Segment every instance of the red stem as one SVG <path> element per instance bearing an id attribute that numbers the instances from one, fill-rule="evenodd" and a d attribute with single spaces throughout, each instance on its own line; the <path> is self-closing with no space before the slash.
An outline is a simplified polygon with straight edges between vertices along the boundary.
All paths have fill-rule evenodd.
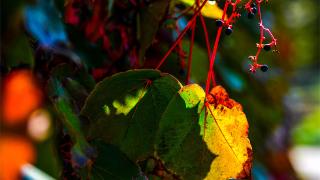
<path id="1" fill-rule="evenodd" d="M 262 45 L 264 40 L 264 32 L 262 19 L 261 12 L 260 3 L 259 1 L 257 5 L 258 9 L 259 22 L 260 34 L 260 40 L 258 49 L 256 55 L 254 59 L 254 64 L 256 64 L 258 60 L 258 57 L 262 49 Z"/>
<path id="2" fill-rule="evenodd" d="M 204 31 L 205 38 L 207 50 L 208 52 L 207 51 L 208 57 L 209 62 L 210 60 L 211 54 L 211 50 L 209 49 L 211 49 L 209 40 L 207 28 L 203 17 L 202 14 L 199 14 L 200 19 L 201 21 L 202 27 Z M 214 75 L 215 73 L 213 68 L 212 71 L 211 75 L 213 86 L 216 86 L 216 83 Z"/>
<path id="3" fill-rule="evenodd" d="M 210 60 L 209 70 L 207 78 L 206 87 L 206 95 L 208 95 L 210 87 L 210 82 L 212 77 L 214 79 L 215 77 L 213 73 L 214 64 L 218 47 L 221 35 L 222 30 L 223 26 L 219 27 L 217 32 L 213 49 Z M 222 19 L 224 19 L 229 3 L 229 1 L 226 1 L 224 7 L 223 12 Z M 214 86 L 216 83 L 217 82 L 214 82 Z"/>
<path id="4" fill-rule="evenodd" d="M 180 42 L 187 31 L 191 26 L 193 22 L 201 11 L 201 10 L 204 6 L 208 0 L 204 0 L 204 1 L 201 5 L 195 12 L 191 19 L 189 20 L 188 24 L 187 24 L 185 29 L 181 32 L 176 40 L 170 48 L 166 53 L 165 55 L 160 61 L 158 65 L 155 69 L 159 69 L 166 59 L 178 44 Z"/>

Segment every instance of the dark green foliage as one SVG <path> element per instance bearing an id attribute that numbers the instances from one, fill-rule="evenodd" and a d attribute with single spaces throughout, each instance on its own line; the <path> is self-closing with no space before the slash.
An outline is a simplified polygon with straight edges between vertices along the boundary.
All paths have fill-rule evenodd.
<path id="1" fill-rule="evenodd" d="M 145 179 L 140 170 L 138 166 L 127 158 L 125 154 L 122 153 L 119 149 L 112 145 L 104 143 L 105 142 L 97 140 L 91 143 L 95 149 L 96 157 L 93 161 L 92 166 L 88 168 L 88 177 L 92 180 L 103 180 L 107 179 L 120 180 L 136 179 L 140 178 L 141 180 Z"/>

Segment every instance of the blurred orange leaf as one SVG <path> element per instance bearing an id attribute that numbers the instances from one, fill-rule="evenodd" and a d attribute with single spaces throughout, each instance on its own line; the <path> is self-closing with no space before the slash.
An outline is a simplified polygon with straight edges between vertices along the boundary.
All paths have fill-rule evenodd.
<path id="1" fill-rule="evenodd" d="M 1 136 L 0 139 L 0 179 L 3 180 L 12 180 L 19 179 L 21 166 L 27 163 L 31 163 L 35 161 L 35 151 L 33 145 L 26 139 L 22 137 L 15 136 L 11 136 L 7 135 L 8 136 Z"/>
<path id="2" fill-rule="evenodd" d="M 29 70 L 19 70 L 11 72 L 5 79 L 4 84 L 3 98 L 2 105 L 3 115 L 3 119 L 7 124 L 12 125 L 22 122 L 26 120 L 28 115 L 41 104 L 42 97 L 42 93 L 40 89 L 36 84 L 32 72 Z"/>

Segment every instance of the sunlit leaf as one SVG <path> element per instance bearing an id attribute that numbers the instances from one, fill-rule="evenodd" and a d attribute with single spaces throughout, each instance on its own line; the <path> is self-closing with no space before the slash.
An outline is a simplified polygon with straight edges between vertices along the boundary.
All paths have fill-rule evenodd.
<path id="1" fill-rule="evenodd" d="M 217 1 L 207 1 L 207 2 L 201 11 L 202 15 L 206 17 L 216 19 L 220 19 L 222 18 L 223 10 L 219 8 L 217 3 L 215 2 Z M 196 4 L 196 0 L 178 0 L 188 6 L 192 6 Z M 200 0 L 200 3 L 204 2 L 202 1 L 204 0 Z"/>
<path id="2" fill-rule="evenodd" d="M 248 123 L 245 115 L 242 111 L 241 105 L 228 97 L 228 95 L 224 89 L 220 86 L 218 86 L 212 89 L 208 98 L 209 104 L 202 106 L 205 95 L 203 89 L 196 84 L 186 86 L 179 92 L 185 101 L 187 107 L 193 107 L 199 103 L 201 104 L 198 108 L 198 112 L 200 112 L 200 116 L 199 123 L 201 127 L 201 135 L 203 136 L 206 143 L 211 152 L 218 156 L 212 161 L 211 168 L 205 179 L 217 179 L 240 178 L 248 178 L 250 175 L 252 156 L 252 148 L 248 136 Z"/>

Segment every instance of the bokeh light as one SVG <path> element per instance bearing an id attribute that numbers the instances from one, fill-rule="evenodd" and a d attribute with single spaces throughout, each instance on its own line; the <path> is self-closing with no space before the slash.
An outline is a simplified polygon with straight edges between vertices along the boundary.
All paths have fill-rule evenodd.
<path id="1" fill-rule="evenodd" d="M 40 142 L 47 139 L 48 138 L 50 134 L 51 120 L 50 115 L 46 110 L 42 109 L 38 109 L 34 111 L 29 118 L 27 126 L 28 133 L 32 139 L 36 141 L 40 141 Z"/>

